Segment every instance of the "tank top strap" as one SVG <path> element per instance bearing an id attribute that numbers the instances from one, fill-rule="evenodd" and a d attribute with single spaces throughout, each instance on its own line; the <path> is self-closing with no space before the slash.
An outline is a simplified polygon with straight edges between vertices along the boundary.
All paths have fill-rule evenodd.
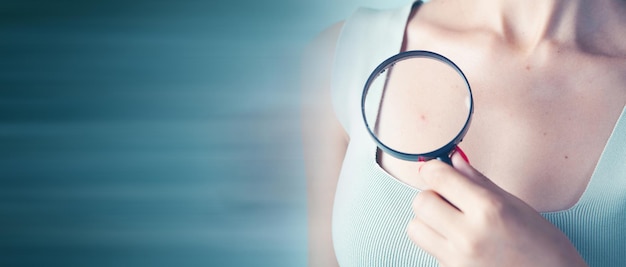
<path id="1" fill-rule="evenodd" d="M 346 132 L 350 135 L 354 123 L 362 123 L 360 119 L 360 95 L 369 74 L 380 62 L 393 55 L 399 53 L 402 47 L 406 25 L 412 9 L 422 1 L 414 1 L 397 9 L 377 10 L 369 8 L 359 8 L 345 21 L 337 43 L 331 80 L 332 100 L 335 113 Z"/>

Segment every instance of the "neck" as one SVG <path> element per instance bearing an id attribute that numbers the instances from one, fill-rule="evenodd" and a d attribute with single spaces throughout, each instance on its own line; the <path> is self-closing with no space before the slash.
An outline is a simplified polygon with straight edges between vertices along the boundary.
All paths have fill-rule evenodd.
<path id="1" fill-rule="evenodd" d="M 509 43 L 526 53 L 531 53 L 539 45 L 547 41 L 559 44 L 587 43 L 596 37 L 623 28 L 625 11 L 623 0 L 496 0 L 476 0 L 471 2 L 481 14 L 475 14 L 477 18 L 481 17 L 488 27 Z"/>

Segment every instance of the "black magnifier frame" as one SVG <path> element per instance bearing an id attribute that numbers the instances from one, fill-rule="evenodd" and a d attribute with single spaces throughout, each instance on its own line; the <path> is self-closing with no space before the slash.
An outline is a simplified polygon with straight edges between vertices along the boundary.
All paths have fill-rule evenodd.
<path id="1" fill-rule="evenodd" d="M 387 59 L 378 65 L 370 75 L 364 87 L 361 99 L 361 112 L 366 128 L 378 147 L 386 153 L 391 155 L 399 159 L 410 161 L 425 161 L 433 159 L 438 159 L 451 165 L 450 155 L 456 147 L 463 139 L 469 128 L 473 112 L 473 97 L 470 85 L 467 78 L 459 67 L 454 62 L 443 56 L 434 52 L 423 50 L 412 50 L 399 53 Z M 447 144 L 435 150 L 429 152 L 416 154 L 408 153 L 396 150 L 386 145 L 377 138 L 369 124 L 366 117 L 365 104 L 366 98 L 370 87 L 376 78 L 396 63 L 407 58 L 428 58 L 437 60 L 446 64 L 455 70 L 463 79 L 467 88 L 469 96 L 469 114 L 463 127 L 459 133 Z"/>

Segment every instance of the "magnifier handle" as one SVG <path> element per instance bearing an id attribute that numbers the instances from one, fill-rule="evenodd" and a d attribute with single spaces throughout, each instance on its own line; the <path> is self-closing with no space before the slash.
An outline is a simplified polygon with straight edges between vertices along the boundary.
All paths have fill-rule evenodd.
<path id="1" fill-rule="evenodd" d="M 452 166 L 451 157 L 451 155 L 458 152 L 462 159 L 468 163 L 469 163 L 469 160 L 467 156 L 463 150 L 458 146 L 456 146 L 453 150 L 453 151 L 450 155 L 446 155 L 439 157 L 435 158 L 437 159 L 448 164 Z"/>
<path id="2" fill-rule="evenodd" d="M 449 156 L 446 155 L 442 157 L 437 157 L 436 159 L 448 164 L 451 166 L 452 166 L 452 164 L 451 160 Z"/>

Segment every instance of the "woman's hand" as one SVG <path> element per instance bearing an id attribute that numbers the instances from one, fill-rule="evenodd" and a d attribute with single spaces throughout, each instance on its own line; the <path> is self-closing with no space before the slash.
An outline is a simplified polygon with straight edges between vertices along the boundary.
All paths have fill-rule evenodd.
<path id="1" fill-rule="evenodd" d="M 500 188 L 465 162 L 457 152 L 452 158 L 454 168 L 440 161 L 432 160 L 422 165 L 420 169 L 420 178 L 428 187 L 415 197 L 413 205 L 415 217 L 408 225 L 407 231 L 412 241 L 439 260 L 440 266 L 503 266 L 507 267 L 520 266 L 548 266 L 552 267 L 563 266 L 586 266 L 583 260 L 566 236 L 531 207 L 519 199 Z"/>

